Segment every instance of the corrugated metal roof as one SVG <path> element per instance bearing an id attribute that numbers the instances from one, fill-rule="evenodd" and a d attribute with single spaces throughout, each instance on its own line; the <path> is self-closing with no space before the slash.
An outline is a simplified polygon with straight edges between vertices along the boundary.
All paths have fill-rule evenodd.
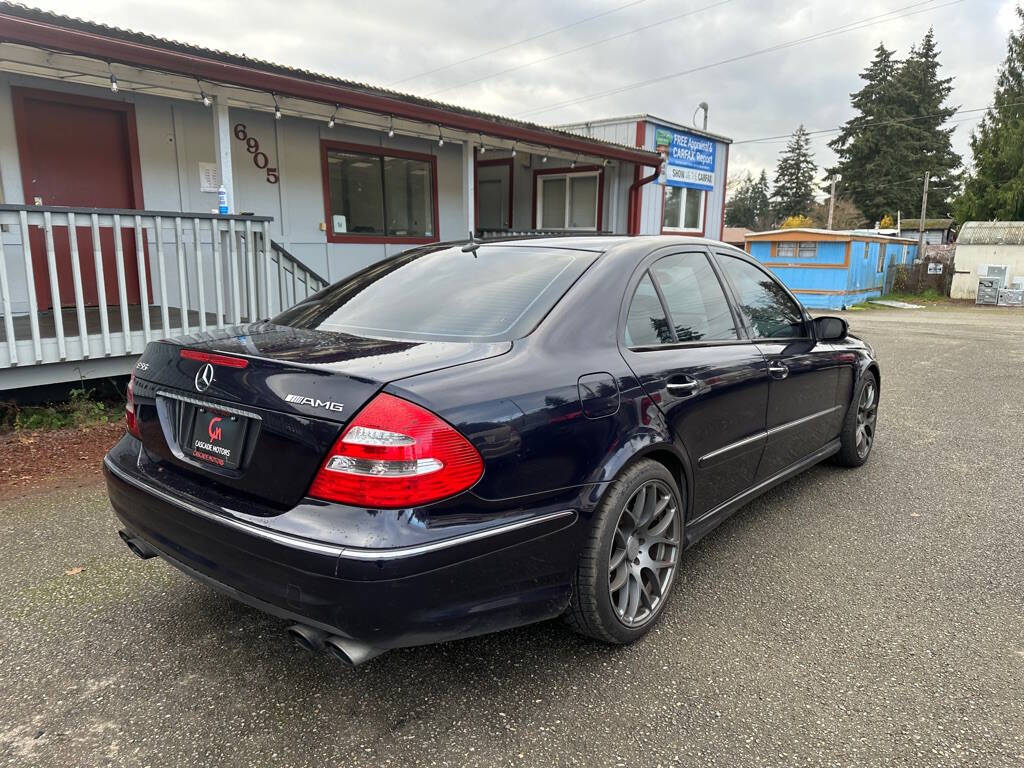
<path id="1" fill-rule="evenodd" d="M 622 149 L 624 145 L 581 136 L 577 133 L 446 103 L 309 70 L 282 65 L 223 50 L 204 48 L 196 45 L 43 10 L 16 3 L 0 0 L 0 14 L 152 47 L 203 58 L 273 74 L 277 74 L 354 90 L 375 96 L 403 101 L 414 105 L 446 111 L 509 126 L 543 131 L 552 135 L 578 140 L 582 138 L 596 147 L 604 146 Z M 634 147 L 625 147 L 635 152 L 645 152 Z"/>
<path id="2" fill-rule="evenodd" d="M 634 123 L 640 120 L 663 125 L 680 130 L 703 136 L 728 144 L 733 143 L 733 139 L 729 137 L 709 131 L 662 118 L 646 113 L 598 119 L 557 125 L 557 128 L 575 131 L 589 126 L 610 125 L 616 125 L 630 122 Z"/>
<path id="3" fill-rule="evenodd" d="M 957 237 L 957 244 L 984 245 L 1024 245 L 1024 221 L 991 221 L 989 222 L 967 222 L 963 224 Z"/>
<path id="4" fill-rule="evenodd" d="M 949 218 L 925 218 L 925 230 L 940 230 L 944 231 L 950 229 L 955 223 L 953 219 Z M 901 229 L 918 231 L 920 219 L 915 218 L 911 219 L 905 217 L 901 222 Z"/>

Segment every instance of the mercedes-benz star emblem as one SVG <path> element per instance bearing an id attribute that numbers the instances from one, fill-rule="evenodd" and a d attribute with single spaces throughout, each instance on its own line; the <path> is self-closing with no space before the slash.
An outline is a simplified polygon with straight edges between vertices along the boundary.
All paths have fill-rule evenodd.
<path id="1" fill-rule="evenodd" d="M 211 363 L 207 363 L 199 369 L 195 377 L 194 383 L 197 391 L 204 392 L 211 386 L 214 381 L 214 369 Z"/>

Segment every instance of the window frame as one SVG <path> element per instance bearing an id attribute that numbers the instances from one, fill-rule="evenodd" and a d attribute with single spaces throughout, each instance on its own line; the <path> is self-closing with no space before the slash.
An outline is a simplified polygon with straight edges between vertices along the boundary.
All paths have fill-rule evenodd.
<path id="1" fill-rule="evenodd" d="M 699 189 L 688 187 L 678 187 L 685 190 L 687 195 L 691 192 L 696 192 L 700 194 L 701 206 L 699 217 L 701 224 L 700 229 L 688 229 L 684 227 L 669 227 L 665 225 L 665 202 L 666 190 L 670 185 L 662 185 L 662 192 L 661 201 L 662 205 L 660 234 L 696 234 L 703 235 L 706 230 L 706 223 L 708 190 Z M 681 214 L 685 216 L 685 198 L 680 209 Z"/>
<path id="2" fill-rule="evenodd" d="M 671 246 L 646 255 L 636 267 L 627 284 L 620 307 L 617 337 L 620 348 L 633 353 L 641 353 L 721 346 L 730 346 L 753 343 L 735 303 L 732 292 L 710 251 L 699 247 L 682 248 Z M 674 320 L 656 275 L 650 271 L 654 263 L 669 256 L 686 254 L 702 255 L 708 262 L 722 292 L 736 328 L 737 339 L 678 341 Z M 637 288 L 644 275 L 649 275 L 669 324 L 669 328 L 675 341 L 671 343 L 652 345 L 637 345 L 631 346 L 626 343 L 626 326 L 629 310 Z"/>
<path id="3" fill-rule="evenodd" d="M 597 165 L 543 169 L 534 169 L 533 174 L 532 228 L 577 232 L 598 232 L 602 230 L 603 220 L 605 168 Z M 570 177 L 596 176 L 597 181 L 596 211 L 595 227 L 544 227 L 542 219 L 543 191 L 541 186 L 546 178 L 564 176 L 566 181 L 565 221 L 568 225 L 571 209 L 571 197 L 569 193 L 571 188 Z"/>
<path id="4" fill-rule="evenodd" d="M 816 341 L 813 329 L 813 322 L 806 308 L 789 288 L 763 265 L 744 252 L 739 251 L 733 252 L 715 248 L 712 261 L 723 283 L 727 285 L 728 298 L 738 320 L 751 343 L 787 343 Z M 804 335 L 796 337 L 756 337 L 740 308 L 738 293 L 724 268 L 717 262 L 724 258 L 735 258 L 752 266 L 780 286 L 796 305 L 799 310 L 803 323 Z"/>
<path id="5" fill-rule="evenodd" d="M 428 244 L 440 242 L 437 164 L 437 155 L 419 153 L 373 145 L 365 145 L 331 140 L 321 139 L 321 170 L 322 178 L 325 231 L 327 242 L 342 244 Z M 433 223 L 431 236 L 352 233 L 337 233 L 333 232 L 328 159 L 331 151 L 362 154 L 380 158 L 382 163 L 388 158 L 396 158 L 414 160 L 428 163 L 431 170 L 432 211 Z M 382 178 L 382 191 L 384 195 L 384 220 L 387 227 L 386 189 Z"/>
<path id="6" fill-rule="evenodd" d="M 884 274 L 885 270 L 888 243 L 878 242 L 878 260 L 877 264 L 878 268 L 876 271 L 876 275 Z"/>
<path id="7" fill-rule="evenodd" d="M 508 225 L 506 230 L 510 231 L 515 229 L 514 220 L 515 168 L 515 157 L 482 160 L 475 156 L 474 161 L 474 227 L 477 232 L 481 231 L 479 220 L 479 168 L 484 167 L 498 167 L 507 166 L 508 170 L 507 191 L 507 211 Z"/>

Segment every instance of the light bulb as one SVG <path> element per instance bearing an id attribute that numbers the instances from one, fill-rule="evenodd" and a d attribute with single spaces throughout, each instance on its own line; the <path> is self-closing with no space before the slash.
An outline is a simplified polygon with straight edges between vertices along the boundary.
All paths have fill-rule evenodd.
<path id="1" fill-rule="evenodd" d="M 118 82 L 115 76 L 112 73 L 110 76 L 110 90 L 115 93 L 119 92 L 119 87 Z"/>

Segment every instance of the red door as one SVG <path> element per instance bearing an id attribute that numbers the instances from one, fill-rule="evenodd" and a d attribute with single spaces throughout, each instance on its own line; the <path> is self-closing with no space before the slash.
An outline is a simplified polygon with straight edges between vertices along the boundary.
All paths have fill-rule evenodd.
<path id="1" fill-rule="evenodd" d="M 11 88 L 25 200 L 29 204 L 94 208 L 139 209 L 143 207 L 133 104 L 32 89 Z M 37 302 L 40 310 L 52 308 L 44 234 L 41 227 L 31 227 L 30 235 Z M 67 227 L 54 227 L 53 232 L 61 306 L 74 306 L 74 292 Z M 91 229 L 78 225 L 77 232 L 84 298 L 87 305 L 98 305 L 98 298 Z M 100 228 L 107 305 L 119 303 L 113 230 Z M 126 288 L 129 303 L 138 304 L 140 294 L 134 232 L 122 233 Z M 147 273 L 147 294 L 151 294 Z"/>

